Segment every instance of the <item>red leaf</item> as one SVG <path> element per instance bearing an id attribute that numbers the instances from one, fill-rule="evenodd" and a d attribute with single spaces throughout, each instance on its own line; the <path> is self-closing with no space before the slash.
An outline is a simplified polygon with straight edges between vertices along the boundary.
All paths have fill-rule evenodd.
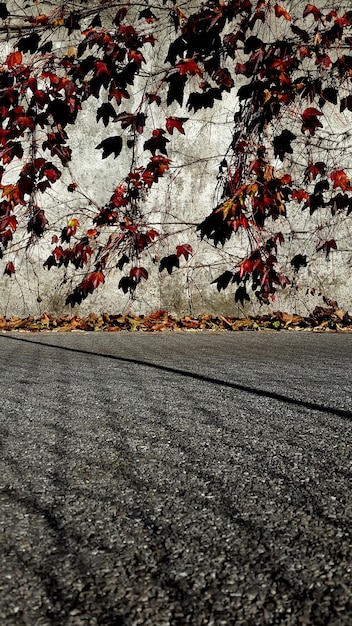
<path id="1" fill-rule="evenodd" d="M 63 248 L 60 246 L 58 246 L 53 250 L 52 255 L 55 257 L 56 261 L 60 261 L 60 259 L 64 260 L 65 256 L 65 254 Z"/>
<path id="2" fill-rule="evenodd" d="M 286 174 L 281 177 L 281 181 L 283 185 L 292 185 L 292 179 L 291 175 L 287 174 Z"/>
<path id="3" fill-rule="evenodd" d="M 61 176 L 61 171 L 53 164 L 49 162 L 48 162 L 44 168 L 43 167 L 42 175 L 45 176 L 52 183 L 56 182 Z"/>
<path id="4" fill-rule="evenodd" d="M 247 258 L 248 259 L 244 259 L 239 265 L 240 269 L 240 278 L 244 278 L 242 277 L 247 273 L 251 273 L 253 269 L 253 261 Z"/>
<path id="5" fill-rule="evenodd" d="M 95 65 L 96 71 L 96 76 L 102 76 L 100 75 L 107 76 L 111 77 L 111 71 L 110 71 L 105 63 L 101 61 L 96 61 L 94 65 Z"/>
<path id="6" fill-rule="evenodd" d="M 129 93 L 124 89 L 120 88 L 114 88 L 109 90 L 109 100 L 110 100 L 114 97 L 118 105 L 120 104 L 122 99 L 129 99 L 130 97 Z"/>
<path id="7" fill-rule="evenodd" d="M 148 272 L 145 268 L 141 267 L 132 267 L 130 271 L 130 278 L 134 278 L 135 279 L 138 284 L 142 278 L 146 280 L 148 279 Z"/>
<path id="8" fill-rule="evenodd" d="M 158 237 L 159 237 L 159 232 L 157 230 L 153 229 L 149 230 L 148 230 L 146 234 L 147 234 L 148 238 L 152 241 Z"/>
<path id="9" fill-rule="evenodd" d="M 134 62 L 138 67 L 139 69 L 141 66 L 141 64 L 146 62 L 144 57 L 142 53 L 139 51 L 134 50 L 130 50 L 128 54 L 128 59 Z"/>
<path id="10" fill-rule="evenodd" d="M 5 231 L 9 226 L 13 232 L 16 230 L 17 224 L 17 219 L 15 215 L 11 215 L 0 218 L 0 232 Z"/>
<path id="11" fill-rule="evenodd" d="M 327 259 L 328 257 L 331 249 L 337 249 L 337 245 L 335 239 L 330 239 L 332 240 L 323 240 L 318 243 L 316 247 L 316 251 L 324 250 Z"/>
<path id="12" fill-rule="evenodd" d="M 307 4 L 305 8 L 303 13 L 303 17 L 307 17 L 306 16 L 311 14 L 313 15 L 315 20 L 318 21 L 321 17 L 321 13 L 319 10 L 315 5 L 311 4 Z"/>
<path id="13" fill-rule="evenodd" d="M 178 245 L 176 248 L 177 257 L 179 257 L 183 255 L 186 260 L 188 260 L 189 256 L 192 256 L 193 252 L 192 248 L 190 244 L 184 244 L 182 245 Z"/>
<path id="14" fill-rule="evenodd" d="M 82 283 L 82 285 L 86 286 L 88 291 L 92 291 L 95 289 L 101 284 L 105 282 L 105 278 L 103 273 L 101 272 L 103 271 L 96 271 L 89 274 L 88 274 L 86 278 Z"/>
<path id="15" fill-rule="evenodd" d="M 336 188 L 340 187 L 343 191 L 351 190 L 352 189 L 350 180 L 346 174 L 343 170 L 336 170 L 332 172 L 331 171 L 330 177 L 331 179 L 334 183 L 333 187 Z"/>
<path id="16" fill-rule="evenodd" d="M 175 66 L 178 70 L 181 77 L 187 74 L 191 74 L 192 76 L 196 75 L 203 76 L 203 72 L 201 68 L 199 66 L 194 60 L 195 59 L 184 59 L 179 63 Z"/>
<path id="17" fill-rule="evenodd" d="M 232 223 L 232 227 L 235 233 L 236 232 L 237 232 L 239 228 L 240 227 L 241 227 L 245 230 L 247 230 L 249 227 L 249 221 L 247 217 L 243 214 L 242 213 L 239 219 L 235 219 Z"/>
<path id="18" fill-rule="evenodd" d="M 318 175 L 324 176 L 326 171 L 326 164 L 323 162 L 319 161 L 319 162 L 312 163 L 307 167 L 305 171 L 304 178 L 305 182 L 311 182 L 316 179 Z"/>
<path id="19" fill-rule="evenodd" d="M 306 191 L 302 189 L 298 190 L 294 190 L 292 193 L 292 199 L 296 199 L 298 202 L 302 202 L 302 200 L 308 200 L 309 196 L 309 193 Z"/>
<path id="20" fill-rule="evenodd" d="M 185 134 L 185 132 L 183 128 L 183 124 L 190 118 L 184 118 L 173 116 L 166 118 L 166 128 L 168 132 L 172 135 L 174 129 L 178 130 L 181 134 Z"/>
<path id="21" fill-rule="evenodd" d="M 313 107 L 308 107 L 302 114 L 302 118 L 305 120 L 309 120 L 310 118 L 323 115 L 323 113 L 317 109 Z"/>
<path id="22" fill-rule="evenodd" d="M 150 104 L 154 102 L 159 106 L 160 106 L 161 102 L 161 97 L 156 93 L 146 93 L 145 96 L 147 100 L 148 103 Z"/>
<path id="23" fill-rule="evenodd" d="M 10 276 L 15 273 L 15 268 L 13 262 L 9 261 L 6 265 L 6 266 L 4 270 L 4 275 L 6 275 Z"/>
<path id="24" fill-rule="evenodd" d="M 308 131 L 312 137 L 315 133 L 315 129 L 320 127 L 321 128 L 323 127 L 322 123 L 318 120 L 318 116 L 322 116 L 324 114 L 317 109 L 313 107 L 308 107 L 302 114 L 302 118 L 303 122 L 302 127 L 302 132 L 309 130 Z"/>

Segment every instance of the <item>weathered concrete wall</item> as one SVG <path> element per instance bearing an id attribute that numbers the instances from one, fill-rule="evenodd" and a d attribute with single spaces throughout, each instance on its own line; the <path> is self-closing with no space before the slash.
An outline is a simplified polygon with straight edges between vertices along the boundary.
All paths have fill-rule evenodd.
<path id="1" fill-rule="evenodd" d="M 149 280 L 138 288 L 132 299 L 117 288 L 122 273 L 115 269 L 104 284 L 77 309 L 83 314 L 93 311 L 116 312 L 129 309 L 143 314 L 161 308 L 176 314 L 209 312 L 240 315 L 243 310 L 234 300 L 231 288 L 219 294 L 212 282 L 240 254 L 242 242 L 240 236 L 235 237 L 222 248 L 216 249 L 208 242 L 201 240 L 194 227 L 218 204 L 217 187 L 219 164 L 226 155 L 233 131 L 233 117 L 238 105 L 236 97 L 232 91 L 211 110 L 199 110 L 185 125 L 186 136 L 173 134 L 168 145 L 168 155 L 172 160 L 171 172 L 155 186 L 146 200 L 146 213 L 150 212 L 150 221 L 160 232 L 175 233 L 163 241 L 143 264 L 149 271 Z M 115 132 L 112 123 L 106 128 L 95 120 L 97 101 L 88 101 L 79 114 L 74 128 L 68 129 L 73 150 L 73 158 L 69 169 L 64 173 L 55 193 L 47 194 L 44 200 L 49 223 L 48 231 L 37 246 L 17 251 L 18 270 L 15 276 L 0 276 L 0 312 L 9 315 L 39 314 L 45 310 L 59 315 L 72 310 L 63 304 L 73 279 L 77 284 L 77 273 L 54 268 L 49 272 L 41 266 L 52 249 L 50 228 L 58 223 L 65 224 L 69 215 L 78 217 L 82 228 L 96 212 L 96 207 L 107 202 L 114 188 L 128 173 L 130 165 L 130 153 L 125 147 L 119 158 L 102 160 L 101 151 L 95 149 L 98 143 Z M 342 224 L 335 219 L 341 245 L 327 260 L 320 254 L 309 268 L 302 268 L 293 285 L 280 294 L 271 308 L 305 312 L 321 301 L 320 293 L 337 300 L 343 308 L 352 308 L 352 296 L 350 287 L 351 241 L 351 221 L 346 219 Z M 287 226 L 286 249 L 289 270 L 289 260 L 300 248 L 303 252 L 314 229 L 324 229 L 324 219 L 321 215 L 309 219 L 294 206 L 289 209 Z M 181 261 L 181 268 L 170 275 L 158 272 L 158 257 L 175 252 L 175 245 L 186 242 L 191 244 L 194 254 L 188 261 Z M 351 151 L 352 116 L 347 113 L 337 121 L 334 117 L 326 133 L 331 137 L 335 132 L 348 157 Z M 73 181 L 79 182 L 80 195 L 67 192 L 67 185 Z M 163 60 L 150 54 L 149 66 L 157 67 Z M 163 34 L 166 50 L 173 31 L 166 29 Z M 144 139 L 141 135 L 137 147 L 142 163 Z M 251 313 L 257 312 L 259 303 L 253 302 L 246 306 Z M 185 115 L 177 105 L 173 105 L 172 115 Z M 133 99 L 126 101 L 125 109 L 133 110 Z M 4 47 L 1 53 L 2 61 L 8 52 Z M 335 2 L 322 2 L 320 4 L 334 6 Z M 70 46 L 75 41 L 66 41 L 65 45 Z M 100 103 L 104 101 L 104 94 L 100 94 Z M 136 94 L 142 86 L 136 84 Z M 156 126 L 156 118 L 150 122 Z"/>

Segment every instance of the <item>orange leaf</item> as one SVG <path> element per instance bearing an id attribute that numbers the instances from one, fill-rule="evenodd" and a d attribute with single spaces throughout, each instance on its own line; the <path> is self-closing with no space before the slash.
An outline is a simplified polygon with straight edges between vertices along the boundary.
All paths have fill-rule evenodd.
<path id="1" fill-rule="evenodd" d="M 22 54 L 20 51 L 16 51 L 8 55 L 6 62 L 9 69 L 11 69 L 16 65 L 18 65 L 22 63 Z"/>
<path id="2" fill-rule="evenodd" d="M 340 187 L 343 191 L 351 190 L 352 189 L 350 180 L 346 174 L 343 170 L 336 170 L 332 172 L 331 171 L 330 178 L 334 183 L 333 187 L 336 188 Z"/>
<path id="3" fill-rule="evenodd" d="M 281 5 L 276 4 L 275 7 L 275 13 L 276 17 L 283 17 L 288 21 L 292 21 L 292 18 L 290 14 L 287 10 L 280 6 Z"/>

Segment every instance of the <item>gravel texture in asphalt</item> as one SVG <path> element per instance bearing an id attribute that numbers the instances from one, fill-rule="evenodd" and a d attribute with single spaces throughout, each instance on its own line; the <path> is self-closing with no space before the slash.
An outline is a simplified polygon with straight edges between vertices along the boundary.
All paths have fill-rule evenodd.
<path id="1" fill-rule="evenodd" d="M 6 626 L 132 626 L 343 625 L 352 625 L 352 519 L 351 478 L 352 334 L 281 333 L 188 333 L 150 335 L 115 333 L 0 334 L 1 417 L 0 422 L 0 624 Z"/>

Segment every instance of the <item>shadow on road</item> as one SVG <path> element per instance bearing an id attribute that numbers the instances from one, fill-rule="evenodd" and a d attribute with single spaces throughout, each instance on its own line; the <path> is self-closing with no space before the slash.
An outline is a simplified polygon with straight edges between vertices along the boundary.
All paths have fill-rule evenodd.
<path id="1" fill-rule="evenodd" d="M 344 419 L 352 420 L 352 412 L 342 409 L 329 407 L 316 403 L 297 399 L 281 394 L 274 392 L 220 379 L 189 371 L 181 370 L 177 368 L 141 360 L 101 353 L 93 352 L 87 350 L 55 345 L 22 337 L 17 337 L 6 335 L 1 335 L 0 338 L 15 341 L 39 345 L 43 347 L 54 349 L 117 361 L 123 363 L 127 363 L 173 374 L 178 376 L 185 377 L 216 385 L 233 389 L 239 391 L 293 405 L 307 409 L 340 417 Z"/>

